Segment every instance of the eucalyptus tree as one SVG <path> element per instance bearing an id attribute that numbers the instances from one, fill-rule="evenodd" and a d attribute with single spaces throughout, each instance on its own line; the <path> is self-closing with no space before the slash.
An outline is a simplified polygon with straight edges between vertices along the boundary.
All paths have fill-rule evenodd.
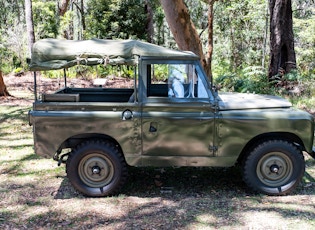
<path id="1" fill-rule="evenodd" d="M 177 44 L 179 49 L 183 50 L 187 50 L 191 51 L 200 56 L 201 62 L 210 80 L 212 80 L 212 76 L 211 63 L 213 47 L 213 26 L 213 6 L 216 0 L 202 1 L 209 4 L 208 21 L 207 23 L 208 27 L 208 41 L 207 45 L 208 49 L 205 56 L 203 46 L 198 29 L 192 19 L 190 13 L 191 13 L 186 4 L 183 0 L 176 0 L 172 1 L 164 0 L 160 0 L 162 6 L 170 29 Z"/>
<path id="2" fill-rule="evenodd" d="M 59 14 L 60 16 L 64 16 L 68 9 L 69 4 L 70 0 L 61 0 L 58 2 L 58 6 Z"/>
<path id="3" fill-rule="evenodd" d="M 160 0 L 160 1 L 165 13 L 166 19 L 178 46 L 182 50 L 189 50 L 200 56 L 202 61 L 205 62 L 205 59 L 203 53 L 201 41 L 198 34 L 195 26 L 190 17 L 188 9 L 183 0 L 176 0 L 172 1 L 164 0 Z"/>
<path id="4" fill-rule="evenodd" d="M 292 16 L 292 5 L 291 0 L 269 0 L 270 22 L 270 54 L 269 79 L 278 74 L 282 74 L 287 73 L 296 68 L 296 57 L 294 47 L 293 21 Z"/>
<path id="5" fill-rule="evenodd" d="M 32 47 L 35 42 L 34 26 L 33 21 L 32 5 L 32 1 L 30 0 L 25 0 L 25 18 L 27 30 L 28 44 L 28 54 L 31 55 L 31 53 Z"/>
<path id="6" fill-rule="evenodd" d="M 3 79 L 2 72 L 0 69 L 0 97 L 5 96 L 11 96 L 9 92 L 8 91 Z"/>

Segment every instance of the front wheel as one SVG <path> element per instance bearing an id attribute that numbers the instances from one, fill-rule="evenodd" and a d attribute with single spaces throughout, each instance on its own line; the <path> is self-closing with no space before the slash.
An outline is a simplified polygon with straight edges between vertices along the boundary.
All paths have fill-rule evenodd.
<path id="1" fill-rule="evenodd" d="M 243 179 L 248 186 L 254 190 L 270 195 L 285 195 L 293 191 L 300 182 L 305 172 L 305 163 L 304 158 L 300 150 L 293 144 L 286 141 L 278 140 L 273 140 L 271 141 L 267 141 L 260 144 L 248 154 L 243 166 Z"/>
<path id="2" fill-rule="evenodd" d="M 76 190 L 88 196 L 105 196 L 112 195 L 120 189 L 126 179 L 127 173 L 127 169 L 125 161 L 122 154 L 116 146 L 109 142 L 95 140 L 93 141 L 88 141 L 81 144 L 73 151 L 67 161 L 66 168 L 67 175 L 69 180 Z"/>

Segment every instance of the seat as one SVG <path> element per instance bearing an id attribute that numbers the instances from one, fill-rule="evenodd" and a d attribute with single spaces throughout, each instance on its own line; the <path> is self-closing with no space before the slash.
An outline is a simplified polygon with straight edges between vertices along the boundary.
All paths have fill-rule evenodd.
<path id="1" fill-rule="evenodd" d="M 179 98 L 183 98 L 185 93 L 183 84 L 178 79 L 174 79 L 172 84 L 171 88 L 173 92 L 173 93 L 172 97 Z"/>

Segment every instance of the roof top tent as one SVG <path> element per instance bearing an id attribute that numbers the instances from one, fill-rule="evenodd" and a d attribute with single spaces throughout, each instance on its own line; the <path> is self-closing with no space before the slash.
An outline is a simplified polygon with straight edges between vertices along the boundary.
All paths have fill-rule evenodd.
<path id="1" fill-rule="evenodd" d="M 67 84 L 65 69 L 71 67 L 78 65 L 83 65 L 90 66 L 102 64 L 105 65 L 130 65 L 137 66 L 138 58 L 142 56 L 149 57 L 156 57 L 170 59 L 185 59 L 196 60 L 200 58 L 193 53 L 174 50 L 148 43 L 134 40 L 104 40 L 100 39 L 82 40 L 70 40 L 48 39 L 38 40 L 33 46 L 31 59 L 29 65 L 31 71 L 34 71 L 34 84 L 35 100 L 37 100 L 36 79 L 36 71 L 55 70 L 64 69 L 64 76 L 65 88 Z"/>

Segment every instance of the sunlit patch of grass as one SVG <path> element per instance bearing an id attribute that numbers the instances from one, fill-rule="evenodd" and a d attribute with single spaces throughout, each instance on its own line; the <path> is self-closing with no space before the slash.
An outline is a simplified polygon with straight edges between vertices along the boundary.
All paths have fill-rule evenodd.
<path id="1" fill-rule="evenodd" d="M 301 96 L 302 97 L 295 97 L 290 99 L 291 103 L 296 107 L 300 109 L 306 110 L 313 113 L 315 112 L 315 107 L 314 109 L 315 101 L 315 96 L 308 97 L 304 96 L 305 97 Z"/>
<path id="2" fill-rule="evenodd" d="M 209 227 L 214 225 L 212 224 L 215 224 L 217 218 L 213 215 L 210 213 L 208 214 L 204 213 L 206 214 L 202 214 L 196 217 L 196 221 L 202 226 L 199 227 Z"/>
<path id="3" fill-rule="evenodd" d="M 19 158 L 15 159 L 11 159 L 8 161 L 1 161 L 0 164 L 0 172 L 9 176 L 16 177 L 15 179 L 19 179 L 17 178 L 20 177 L 24 178 L 28 176 L 33 176 L 33 177 L 53 174 L 57 174 L 64 173 L 65 171 L 64 166 L 60 167 L 57 166 L 57 162 L 54 161 L 50 159 L 46 159 L 38 158 L 38 156 L 34 155 L 29 155 L 29 156 L 23 159 Z"/>
<path id="4" fill-rule="evenodd" d="M 9 90 L 11 95 L 15 97 L 24 99 L 28 99 L 30 100 L 34 98 L 34 94 L 29 91 L 23 90 Z"/>
<path id="5" fill-rule="evenodd" d="M 32 147 L 19 147 L 18 149 L 10 148 L 9 149 L 3 148 L 5 149 L 1 148 L 0 149 L 1 152 L 5 152 L 7 154 L 0 155 L 0 165 L 3 163 L 7 163 L 15 161 L 22 160 L 25 156 L 27 154 L 34 154 L 34 151 Z"/>

